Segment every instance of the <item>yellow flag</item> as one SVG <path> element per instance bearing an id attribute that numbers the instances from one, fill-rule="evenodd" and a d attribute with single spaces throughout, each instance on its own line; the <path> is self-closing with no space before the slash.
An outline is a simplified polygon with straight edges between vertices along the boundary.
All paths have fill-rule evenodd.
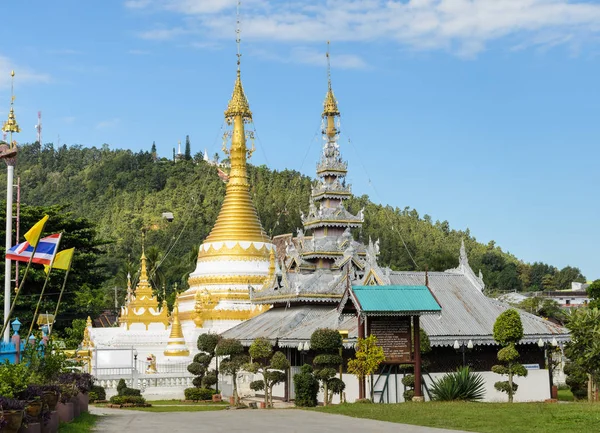
<path id="1" fill-rule="evenodd" d="M 56 255 L 52 267 L 56 269 L 68 270 L 71 264 L 72 258 L 74 254 L 75 248 L 71 248 L 58 252 Z M 50 269 L 50 266 L 44 265 L 45 272 L 48 273 Z"/>
<path id="2" fill-rule="evenodd" d="M 47 214 L 42 219 L 35 224 L 24 236 L 29 243 L 31 245 L 35 247 L 37 244 L 40 238 L 45 225 L 49 217 Z"/>

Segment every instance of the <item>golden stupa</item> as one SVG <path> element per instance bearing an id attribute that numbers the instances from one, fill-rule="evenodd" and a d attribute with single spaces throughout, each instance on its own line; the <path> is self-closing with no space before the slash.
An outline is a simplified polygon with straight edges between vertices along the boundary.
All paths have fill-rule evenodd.
<path id="1" fill-rule="evenodd" d="M 209 328 L 219 331 L 224 330 L 263 311 L 265 307 L 252 305 L 249 301 L 249 286 L 261 288 L 269 273 L 271 252 L 274 247 L 262 226 L 255 207 L 251 199 L 247 168 L 247 159 L 254 150 L 246 147 L 247 137 L 245 125 L 252 121 L 252 114 L 242 84 L 238 54 L 238 68 L 233 93 L 225 113 L 226 123 L 232 130 L 224 135 L 224 150 L 229 156 L 231 168 L 224 201 L 213 229 L 199 248 L 197 267 L 189 276 L 189 289 L 178 297 L 180 319 L 184 325 Z M 230 147 L 226 148 L 225 141 L 230 138 Z"/>

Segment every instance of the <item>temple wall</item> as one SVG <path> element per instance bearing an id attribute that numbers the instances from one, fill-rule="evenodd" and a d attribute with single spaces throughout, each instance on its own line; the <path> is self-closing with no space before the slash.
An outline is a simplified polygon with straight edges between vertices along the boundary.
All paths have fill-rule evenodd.
<path id="1" fill-rule="evenodd" d="M 541 369 L 528 371 L 528 376 L 515 378 L 515 382 L 520 386 L 514 397 L 514 402 L 544 401 L 550 397 L 548 370 Z M 487 372 L 479 372 L 485 380 L 485 402 L 507 402 L 507 395 L 498 391 L 494 388 L 494 383 L 507 379 L 488 370 Z M 398 374 L 394 382 L 391 375 L 386 392 L 384 392 L 384 402 L 396 403 L 404 401 L 403 397 L 404 387 L 401 382 L 403 375 Z M 346 384 L 345 396 L 347 402 L 354 402 L 358 397 L 359 392 L 358 381 L 354 375 L 344 374 L 343 379 Z M 448 373 L 433 373 L 424 377 L 429 388 L 432 382 Z M 284 398 L 284 385 L 280 384 L 274 388 L 273 395 L 278 398 Z M 290 397 L 294 396 L 293 379 L 290 385 Z M 340 396 L 335 395 L 332 403 L 340 403 Z M 323 401 L 323 392 L 321 391 L 318 396 L 319 403 Z M 375 401 L 379 402 L 380 394 L 375 394 Z M 369 379 L 367 382 L 367 393 L 369 393 L 370 387 Z M 299 368 L 293 367 L 292 377 Z M 429 400 L 426 390 L 424 399 Z M 374 375 L 374 382 L 377 381 L 378 375 Z M 396 392 L 399 398 L 396 399 Z"/>

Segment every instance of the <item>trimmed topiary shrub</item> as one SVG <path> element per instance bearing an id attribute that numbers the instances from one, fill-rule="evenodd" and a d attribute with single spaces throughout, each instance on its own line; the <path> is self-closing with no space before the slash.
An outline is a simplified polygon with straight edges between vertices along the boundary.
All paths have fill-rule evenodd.
<path id="1" fill-rule="evenodd" d="M 513 309 L 509 309 L 500 314 L 496 320 L 494 325 L 493 332 L 494 338 L 503 348 L 499 350 L 497 357 L 501 364 L 492 366 L 492 371 L 497 374 L 507 376 L 509 380 L 496 382 L 494 386 L 498 391 L 505 392 L 508 396 L 508 401 L 513 403 L 513 396 L 517 392 L 518 386 L 514 381 L 514 376 L 520 376 L 525 377 L 528 373 L 526 369 L 518 362 L 519 354 L 515 346 L 523 337 L 523 328 L 519 313 Z"/>
<path id="2" fill-rule="evenodd" d="M 322 328 L 313 332 L 310 343 L 311 347 L 317 354 L 313 361 L 315 368 L 315 376 L 322 384 L 324 395 L 324 405 L 326 406 L 331 401 L 333 394 L 329 389 L 330 382 L 335 376 L 337 372 L 337 368 L 343 363 L 343 359 L 339 352 L 342 347 L 342 338 L 337 330 Z"/>
<path id="3" fill-rule="evenodd" d="M 90 391 L 90 399 L 92 401 L 98 400 L 102 401 L 106 400 L 106 393 L 105 389 L 101 386 L 97 385 L 93 385 Z M 91 393 L 94 393 L 94 397 L 92 400 L 92 395 Z"/>
<path id="4" fill-rule="evenodd" d="M 202 388 L 188 388 L 184 390 L 185 399 L 188 400 L 198 401 L 207 400 L 211 400 L 216 391 L 212 389 Z"/>
<path id="5" fill-rule="evenodd" d="M 139 389 L 127 388 L 127 387 L 122 389 L 119 395 L 122 396 L 141 396 L 141 392 Z"/>
<path id="6" fill-rule="evenodd" d="M 317 398 L 319 387 L 319 381 L 314 377 L 312 366 L 306 364 L 301 367 L 301 371 L 293 377 L 295 389 L 295 405 L 301 407 L 313 407 L 317 405 Z"/>

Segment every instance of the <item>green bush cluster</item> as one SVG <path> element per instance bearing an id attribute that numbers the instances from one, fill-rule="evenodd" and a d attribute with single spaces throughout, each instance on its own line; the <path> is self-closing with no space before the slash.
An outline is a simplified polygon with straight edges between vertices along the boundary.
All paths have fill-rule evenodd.
<path id="1" fill-rule="evenodd" d="M 101 386 L 97 385 L 93 385 L 91 388 L 89 395 L 90 395 L 90 401 L 94 401 L 99 400 L 101 401 L 106 400 L 106 393 L 105 389 Z"/>
<path id="2" fill-rule="evenodd" d="M 184 390 L 185 400 L 201 401 L 206 400 L 211 400 L 212 396 L 216 394 L 216 391 L 212 389 L 202 388 L 197 388 L 188 388 Z"/>
<path id="3" fill-rule="evenodd" d="M 125 396 L 115 395 L 117 396 L 112 396 L 110 399 L 110 403 L 120 405 L 128 404 L 141 405 L 145 405 L 146 401 L 143 397 L 139 396 Z"/>
<path id="4" fill-rule="evenodd" d="M 317 398 L 319 387 L 319 381 L 313 374 L 313 370 L 312 366 L 306 364 L 301 367 L 301 371 L 293 377 L 295 392 L 295 405 L 301 407 L 313 407 L 317 405 Z"/>

